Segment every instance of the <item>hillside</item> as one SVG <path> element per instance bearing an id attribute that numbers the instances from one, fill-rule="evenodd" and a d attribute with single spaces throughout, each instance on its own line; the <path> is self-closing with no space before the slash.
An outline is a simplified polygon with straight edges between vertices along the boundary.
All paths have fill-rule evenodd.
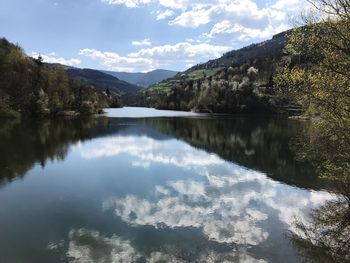
<path id="1" fill-rule="evenodd" d="M 67 68 L 66 70 L 69 76 L 73 78 L 78 79 L 93 86 L 97 89 L 101 91 L 106 91 L 108 88 L 112 94 L 120 96 L 129 93 L 133 93 L 140 89 L 139 87 L 105 73 L 101 72 L 97 70 L 89 69 Z"/>
<path id="2" fill-rule="evenodd" d="M 62 67 L 48 67 L 40 58 L 36 59 L 27 56 L 19 46 L 11 43 L 4 38 L 0 38 L 0 117 L 18 117 L 23 114 L 33 115 L 34 116 L 70 114 L 70 115 L 98 113 L 104 107 L 108 107 L 112 101 L 116 104 L 116 101 L 110 98 L 101 92 L 98 92 L 90 86 L 77 80 L 70 78 Z"/>
<path id="3" fill-rule="evenodd" d="M 148 87 L 159 82 L 169 78 L 172 77 L 178 73 L 178 72 L 174 71 L 159 69 L 144 73 L 139 73 L 141 72 L 135 73 L 124 72 L 104 71 L 101 72 L 108 74 L 135 85 L 142 87 Z"/>
<path id="4" fill-rule="evenodd" d="M 297 105 L 289 105 L 293 103 L 289 101 L 281 102 L 273 87 L 273 78 L 276 71 L 280 65 L 289 60 L 284 55 L 284 48 L 288 40 L 287 34 L 291 31 L 286 31 L 276 35 L 270 40 L 248 46 L 241 49 L 228 52 L 218 59 L 211 60 L 206 63 L 197 65 L 185 71 L 152 86 L 145 90 L 141 90 L 130 104 L 154 107 L 163 109 L 186 110 L 190 110 L 204 112 L 223 112 L 227 113 L 246 112 L 274 112 L 281 109 L 280 103 L 284 103 L 283 107 L 299 109 Z"/>
<path id="5" fill-rule="evenodd" d="M 272 39 L 259 43 L 250 45 L 237 50 L 230 51 L 226 53 L 221 57 L 217 59 L 211 60 L 205 63 L 197 65 L 189 69 L 188 71 L 192 71 L 200 69 L 216 68 L 233 66 L 251 62 L 258 66 L 268 66 L 263 62 L 269 62 L 279 60 L 283 55 L 283 51 L 286 44 L 288 40 L 287 36 L 291 31 L 289 30 L 278 34 L 273 36 Z M 264 70 L 268 71 L 268 68 Z"/>

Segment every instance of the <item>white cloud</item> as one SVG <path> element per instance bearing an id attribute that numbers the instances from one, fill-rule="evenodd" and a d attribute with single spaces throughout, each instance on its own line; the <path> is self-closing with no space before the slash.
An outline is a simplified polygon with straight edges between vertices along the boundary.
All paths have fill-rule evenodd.
<path id="1" fill-rule="evenodd" d="M 191 1 L 189 0 L 159 0 L 159 4 L 162 6 L 173 9 L 185 9 L 189 3 Z"/>
<path id="2" fill-rule="evenodd" d="M 181 42 L 173 45 L 168 45 L 156 46 L 149 48 L 143 48 L 136 52 L 130 53 L 124 56 L 111 52 L 104 52 L 94 49 L 82 49 L 79 54 L 83 56 L 89 57 L 100 62 L 102 65 L 111 70 L 122 71 L 147 71 L 162 67 L 169 68 L 177 66 L 179 63 L 192 64 L 199 61 L 204 61 L 221 56 L 226 51 L 230 50 L 230 47 L 217 45 L 211 45 L 206 43 L 196 44 L 185 42 Z"/>
<path id="3" fill-rule="evenodd" d="M 183 59 L 197 57 L 208 58 L 219 57 L 225 51 L 229 50 L 229 47 L 225 46 L 217 46 L 203 43 L 201 44 L 193 44 L 186 42 L 182 42 L 172 45 L 168 45 L 158 46 L 141 50 L 137 52 L 129 54 L 132 57 L 143 57 L 156 59 L 160 60 L 179 59 Z"/>
<path id="4" fill-rule="evenodd" d="M 153 69 L 153 61 L 149 59 L 141 58 L 126 56 L 122 56 L 116 53 L 110 52 L 104 52 L 94 49 L 81 49 L 79 53 L 80 55 L 91 58 L 98 61 L 109 70 L 121 71 L 125 71 L 129 72 L 141 70 L 149 70 Z"/>
<path id="5" fill-rule="evenodd" d="M 149 38 L 146 38 L 148 39 L 144 39 L 139 41 L 132 41 L 132 45 L 135 46 L 150 46 L 152 44 Z"/>
<path id="6" fill-rule="evenodd" d="M 125 5 L 129 7 L 139 7 L 145 4 L 153 4 L 155 8 L 160 8 L 157 12 L 157 20 L 161 20 L 175 15 L 175 10 L 178 15 L 169 22 L 169 26 L 179 26 L 193 29 L 203 25 L 208 25 L 212 27 L 211 31 L 201 36 L 208 37 L 207 41 L 215 42 L 230 41 L 230 43 L 238 41 L 245 41 L 253 39 L 267 39 L 273 35 L 289 28 L 288 23 L 288 16 L 290 12 L 294 12 L 299 9 L 310 6 L 306 0 L 277 0 L 270 2 L 263 7 L 258 6 L 253 0 L 156 0 L 102 0 L 111 4 L 116 4 Z M 216 33 L 220 26 L 225 26 L 225 22 L 228 27 L 224 34 Z M 165 7 L 167 11 L 160 11 Z"/>
<path id="7" fill-rule="evenodd" d="M 136 8 L 142 5 L 148 4 L 152 2 L 152 0 L 102 0 L 102 2 L 104 2 L 110 5 L 124 5 L 129 8 Z"/>
<path id="8" fill-rule="evenodd" d="M 305 7 L 305 5 L 308 5 L 308 2 L 304 0 L 279 0 L 275 2 L 276 3 L 272 5 L 272 8 L 276 9 L 281 10 L 293 11 L 298 9 L 302 7 Z"/>
<path id="9" fill-rule="evenodd" d="M 165 19 L 169 17 L 171 17 L 176 13 L 172 10 L 168 9 L 162 12 L 158 11 L 157 13 L 157 17 L 156 20 L 161 20 Z"/>
<path id="10" fill-rule="evenodd" d="M 220 1 L 215 4 L 199 5 L 193 5 L 190 9 L 182 13 L 171 21 L 170 20 L 169 25 L 176 25 L 184 27 L 195 28 L 199 26 L 214 23 L 212 30 L 213 31 L 217 30 L 219 26 L 225 25 L 231 30 L 225 30 L 226 34 L 230 34 L 238 40 L 256 38 L 267 38 L 274 34 L 279 30 L 283 30 L 287 27 L 282 27 L 280 22 L 286 20 L 286 13 L 276 9 L 270 8 L 259 8 L 253 1 Z M 215 38 L 215 34 L 211 34 L 211 38 Z"/>
<path id="11" fill-rule="evenodd" d="M 211 21 L 211 17 L 210 17 L 213 10 L 214 9 L 207 9 L 209 10 L 204 9 L 201 9 L 197 10 L 193 10 L 185 12 L 182 13 L 173 20 L 169 22 L 169 25 L 179 25 L 179 26 L 195 28 L 201 25 L 207 24 Z"/>
<path id="12" fill-rule="evenodd" d="M 32 51 L 31 56 L 38 59 L 39 55 L 42 57 L 44 62 L 51 63 L 58 63 L 63 65 L 72 66 L 79 65 L 81 62 L 81 60 L 74 58 L 70 59 L 66 59 L 62 57 L 57 56 L 54 52 L 47 54 L 40 54 L 37 52 L 33 52 Z"/>
<path id="13" fill-rule="evenodd" d="M 241 26 L 243 25 L 233 23 L 227 20 L 224 20 L 215 24 L 209 33 L 202 35 L 211 39 L 216 38 L 226 37 L 231 40 L 235 40 L 244 41 L 252 39 L 260 38 L 261 39 L 270 37 L 270 36 L 285 30 L 289 27 L 285 24 L 281 24 L 275 28 L 271 25 L 263 29 L 257 29 Z"/>

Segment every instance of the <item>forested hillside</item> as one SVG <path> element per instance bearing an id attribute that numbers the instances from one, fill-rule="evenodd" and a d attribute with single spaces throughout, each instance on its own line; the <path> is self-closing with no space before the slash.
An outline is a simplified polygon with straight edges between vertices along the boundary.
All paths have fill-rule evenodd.
<path id="1" fill-rule="evenodd" d="M 112 76 L 109 74 L 104 73 L 98 70 L 73 68 L 67 68 L 67 72 L 70 77 L 80 80 L 88 84 L 93 85 L 97 89 L 101 91 L 106 91 L 108 88 L 112 95 L 121 96 L 127 93 L 133 93 L 140 89 L 135 85 L 129 83 Z"/>
<path id="2" fill-rule="evenodd" d="M 272 112 L 288 110 L 291 113 L 300 112 L 300 107 L 286 97 L 281 97 L 273 87 L 273 78 L 276 71 L 279 66 L 284 64 L 289 58 L 284 55 L 284 49 L 288 40 L 287 35 L 291 32 L 287 31 L 274 36 L 271 40 L 256 44 L 234 51 L 228 52 L 218 59 L 212 60 L 206 63 L 195 66 L 182 73 L 178 73 L 175 77 L 170 78 L 152 86 L 148 89 L 140 91 L 135 99 L 129 102 L 130 104 L 154 107 L 163 109 L 190 110 L 204 112 L 220 112 L 224 113 L 253 112 Z"/>
<path id="3" fill-rule="evenodd" d="M 20 47 L 9 42 L 4 37 L 0 41 L 0 116 L 5 117 L 9 117 L 20 116 L 21 114 L 42 115 L 89 114 L 98 112 L 112 103 L 119 104 L 114 100 L 103 93 L 97 91 L 91 86 L 74 79 L 70 78 L 62 67 L 56 67 L 54 68 L 44 65 L 41 59 L 34 59 L 26 55 Z"/>

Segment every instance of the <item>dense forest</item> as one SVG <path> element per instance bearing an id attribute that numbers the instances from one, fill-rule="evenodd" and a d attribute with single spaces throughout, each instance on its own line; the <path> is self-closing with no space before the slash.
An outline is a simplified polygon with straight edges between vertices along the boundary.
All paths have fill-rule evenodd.
<path id="1" fill-rule="evenodd" d="M 104 108 L 112 104 L 119 105 L 115 98 L 110 97 L 105 94 L 82 82 L 68 77 L 64 69 L 60 67 L 51 68 L 45 65 L 40 57 L 36 59 L 27 56 L 19 46 L 11 43 L 4 38 L 0 39 L 0 117 L 17 117 L 23 114 L 38 116 L 57 115 L 70 115 L 98 113 Z"/>

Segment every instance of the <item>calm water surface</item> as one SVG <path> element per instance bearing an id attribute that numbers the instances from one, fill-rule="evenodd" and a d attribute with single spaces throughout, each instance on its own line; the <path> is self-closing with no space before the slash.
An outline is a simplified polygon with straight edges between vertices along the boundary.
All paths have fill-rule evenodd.
<path id="1" fill-rule="evenodd" d="M 314 171 L 310 164 L 297 161 L 292 146 L 293 140 L 303 129 L 303 123 L 280 119 L 232 117 L 214 117 L 178 112 L 168 112 L 144 109 L 126 108 L 108 111 L 107 116 L 85 119 L 45 121 L 3 121 L 0 126 L 0 262 L 209 262 L 302 262 L 289 240 L 288 232 L 293 230 L 294 217 L 306 218 L 311 209 L 323 204 L 330 196 L 323 185 L 316 179 Z"/>

